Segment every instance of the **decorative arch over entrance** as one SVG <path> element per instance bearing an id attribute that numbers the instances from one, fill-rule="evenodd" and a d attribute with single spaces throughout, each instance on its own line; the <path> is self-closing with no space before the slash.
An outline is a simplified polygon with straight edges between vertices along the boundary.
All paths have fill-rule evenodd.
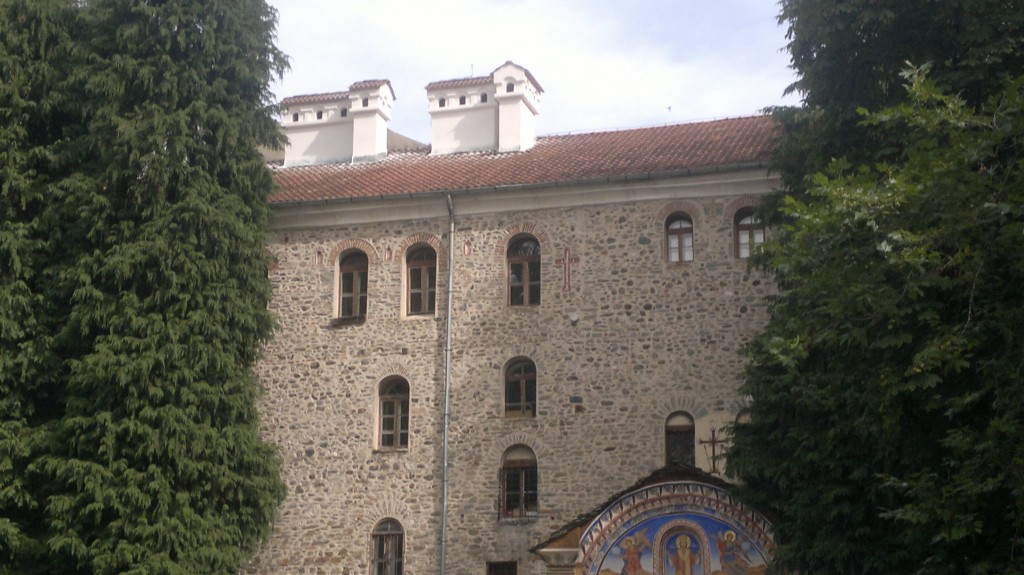
<path id="1" fill-rule="evenodd" d="M 775 549 L 771 525 L 761 514 L 745 505 L 731 495 L 729 483 L 695 468 L 663 468 L 612 497 L 598 508 L 568 524 L 531 550 L 544 560 L 549 575 L 763 575 Z"/>
<path id="2" fill-rule="evenodd" d="M 582 531 L 577 552 L 578 572 L 587 575 L 762 575 L 774 549 L 770 524 L 761 514 L 749 508 L 730 495 L 723 487 L 697 481 L 668 481 L 638 488 L 619 497 L 604 508 Z"/>

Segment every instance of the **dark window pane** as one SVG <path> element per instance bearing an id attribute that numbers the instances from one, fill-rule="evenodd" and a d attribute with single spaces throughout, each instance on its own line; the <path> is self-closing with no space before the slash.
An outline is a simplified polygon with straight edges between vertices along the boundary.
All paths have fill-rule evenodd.
<path id="1" fill-rule="evenodd" d="M 514 405 L 518 405 L 520 402 L 520 390 L 518 381 L 510 381 L 506 383 L 506 390 L 505 399 L 507 404 Z"/>
<path id="2" fill-rule="evenodd" d="M 695 463 L 695 442 L 694 433 L 692 429 L 689 430 L 666 430 L 666 464 L 670 466 L 686 465 L 693 466 Z"/>
<path id="3" fill-rule="evenodd" d="M 517 575 L 517 563 L 513 561 L 511 562 L 502 562 L 488 563 L 486 575 Z"/>
<path id="4" fill-rule="evenodd" d="M 379 575 L 401 575 L 403 566 L 404 542 L 401 527 L 397 522 L 387 520 L 378 525 L 375 529 L 372 536 L 373 542 L 373 572 Z"/>
<path id="5" fill-rule="evenodd" d="M 512 263 L 510 266 L 510 283 L 513 285 L 522 285 L 524 280 L 523 276 L 524 270 L 524 265 L 521 263 Z"/>

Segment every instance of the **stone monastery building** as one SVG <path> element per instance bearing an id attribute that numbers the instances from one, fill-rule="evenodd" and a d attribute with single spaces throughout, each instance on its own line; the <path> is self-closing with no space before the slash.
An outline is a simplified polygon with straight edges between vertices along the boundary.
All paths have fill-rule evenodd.
<path id="1" fill-rule="evenodd" d="M 255 574 L 422 575 L 733 575 L 762 573 L 773 548 L 771 528 L 762 516 L 735 500 L 721 471 L 726 427 L 741 413 L 739 348 L 766 322 L 765 298 L 773 289 L 768 278 L 748 268 L 746 258 L 766 234 L 750 209 L 775 183 L 764 166 L 777 130 L 769 118 L 751 117 L 642 129 L 537 137 L 534 125 L 544 90 L 528 70 L 509 61 L 486 76 L 434 82 L 426 87 L 433 136 L 429 146 L 411 145 L 387 130 L 395 95 L 388 80 L 358 81 L 348 91 L 286 98 L 282 126 L 290 140 L 272 201 L 273 310 L 281 326 L 257 368 L 267 392 L 261 406 L 265 436 L 280 448 L 288 494 L 270 539 L 246 572 Z"/>

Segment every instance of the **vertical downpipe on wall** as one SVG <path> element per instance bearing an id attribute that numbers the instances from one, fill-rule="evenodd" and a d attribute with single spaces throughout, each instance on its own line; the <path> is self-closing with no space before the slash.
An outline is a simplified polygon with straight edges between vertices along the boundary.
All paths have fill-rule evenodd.
<path id="1" fill-rule="evenodd" d="M 440 575 L 446 575 L 446 548 L 448 507 L 449 457 L 449 434 L 452 364 L 452 333 L 454 262 L 455 252 L 455 224 L 454 211 L 451 194 L 446 194 L 447 206 L 449 217 L 449 227 L 448 242 L 449 246 L 448 269 L 446 324 L 443 429 L 441 517 L 440 550 Z"/>

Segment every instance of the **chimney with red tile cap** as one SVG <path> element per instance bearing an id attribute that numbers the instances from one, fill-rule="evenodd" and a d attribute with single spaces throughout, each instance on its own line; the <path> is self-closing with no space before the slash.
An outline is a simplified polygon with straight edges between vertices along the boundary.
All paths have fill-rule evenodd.
<path id="1" fill-rule="evenodd" d="M 389 80 L 368 80 L 352 84 L 348 91 L 285 97 L 281 103 L 282 113 L 282 128 L 289 141 L 286 147 L 284 163 L 285 167 L 340 162 L 360 162 L 373 161 L 387 155 L 387 130 L 395 97 Z"/>
<path id="2" fill-rule="evenodd" d="M 531 149 L 536 141 L 535 119 L 538 113 L 539 98 L 543 90 L 528 70 L 509 61 L 493 71 L 490 75 L 433 82 L 427 86 L 428 108 L 431 118 L 431 153 L 437 155 L 463 152 L 484 151 L 514 152 Z"/>

